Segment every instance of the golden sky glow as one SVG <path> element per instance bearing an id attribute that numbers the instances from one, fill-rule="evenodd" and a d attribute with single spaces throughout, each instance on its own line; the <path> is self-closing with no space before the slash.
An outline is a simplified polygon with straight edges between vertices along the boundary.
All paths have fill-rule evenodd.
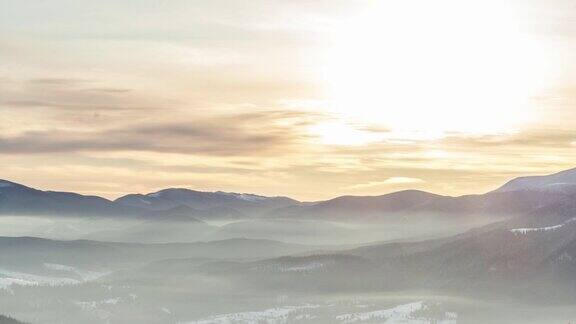
<path id="1" fill-rule="evenodd" d="M 250 192 L 312 200 L 343 194 L 381 194 L 410 187 L 451 195 L 488 191 L 514 176 L 549 172 L 576 166 L 576 10 L 571 0 L 473 1 L 466 0 L 346 1 L 342 0 L 292 1 L 257 0 L 171 1 L 78 1 L 66 0 L 26 1 L 8 0 L 0 2 L 0 177 L 42 188 L 66 190 L 115 197 L 128 192 L 147 192 L 167 187 Z"/>

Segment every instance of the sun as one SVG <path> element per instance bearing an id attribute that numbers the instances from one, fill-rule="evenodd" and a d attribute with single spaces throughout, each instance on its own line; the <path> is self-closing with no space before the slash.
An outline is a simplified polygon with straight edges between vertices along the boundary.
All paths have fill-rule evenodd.
<path id="1" fill-rule="evenodd" d="M 484 134 L 511 132 L 535 118 L 535 110 L 530 101 L 545 85 L 549 69 L 545 46 L 524 32 L 518 18 L 501 6 L 490 5 L 491 1 L 448 1 L 408 0 L 404 1 L 377 1 L 367 10 L 344 22 L 333 32 L 333 44 L 328 55 L 324 76 L 329 89 L 330 111 L 348 121 L 379 125 L 398 133 L 435 138 L 449 133 Z"/>

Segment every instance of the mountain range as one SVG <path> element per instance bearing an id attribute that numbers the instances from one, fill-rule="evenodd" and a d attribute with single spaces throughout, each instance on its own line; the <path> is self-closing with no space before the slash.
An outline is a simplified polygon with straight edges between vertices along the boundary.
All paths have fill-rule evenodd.
<path id="1" fill-rule="evenodd" d="M 289 198 L 218 192 L 203 192 L 185 189 L 168 189 L 148 194 L 128 195 L 113 201 L 99 197 L 39 190 L 8 181 L 0 181 L 0 212 L 14 217 L 2 217 L 4 231 L 10 230 L 12 219 L 22 220 L 13 227 L 24 227 L 49 218 L 49 225 L 67 226 L 82 232 L 81 239 L 50 239 L 41 226 L 34 237 L 7 235 L 0 238 L 0 300 L 3 314 L 29 322 L 56 322 L 66 316 L 71 323 L 190 322 L 217 314 L 226 314 L 237 319 L 240 314 L 256 315 L 255 308 L 276 314 L 295 304 L 316 309 L 313 314 L 294 312 L 301 320 L 328 323 L 348 321 L 316 321 L 321 314 L 355 314 L 368 307 L 366 320 L 382 322 L 371 316 L 380 310 L 392 309 L 391 298 L 419 300 L 425 295 L 436 306 L 458 307 L 458 323 L 524 323 L 526 309 L 548 313 L 530 323 L 568 323 L 576 300 L 576 196 L 572 189 L 576 182 L 576 169 L 547 176 L 515 178 L 496 190 L 484 194 L 450 197 L 414 190 L 402 191 L 380 196 L 345 196 L 318 202 L 300 202 Z M 431 236 L 431 223 L 441 228 L 453 224 L 460 224 L 470 219 L 486 219 L 475 226 Z M 497 304 L 497 311 L 488 322 L 484 310 L 487 303 Z M 513 307 L 519 311 L 512 320 L 501 320 Z M 565 316 L 558 313 L 562 306 L 571 312 Z M 28 221 L 27 215 L 63 217 L 42 217 Z M 228 219 L 232 222 L 211 223 L 215 219 Z M 397 232 L 405 235 L 397 238 L 390 235 Z M 405 232 L 421 228 L 422 232 Z M 356 234 L 361 240 L 350 240 Z M 201 323 L 221 323 L 209 320 Z"/>
<path id="2" fill-rule="evenodd" d="M 297 205 L 301 202 L 285 197 L 267 197 L 250 194 L 243 194 L 219 192 L 204 192 L 186 189 L 167 189 L 145 195 L 139 194 L 130 194 L 119 198 L 113 201 L 97 196 L 88 196 L 70 192 L 48 191 L 43 191 L 5 180 L 0 180 L 0 214 L 7 215 L 39 215 L 62 216 L 88 216 L 142 218 L 160 218 L 170 220 L 195 220 L 218 218 L 238 219 L 256 216 L 268 211 L 290 205 Z"/>
<path id="3" fill-rule="evenodd" d="M 172 188 L 146 194 L 129 194 L 112 201 L 101 197 L 83 195 L 69 192 L 43 191 L 5 180 L 0 180 L 0 215 L 35 215 L 131 218 L 155 220 L 199 222 L 222 219 L 235 220 L 262 218 L 270 218 L 324 220 L 344 222 L 405 222 L 406 218 L 420 216 L 436 218 L 505 217 L 522 215 L 541 207 L 571 200 L 576 194 L 576 168 L 545 176 L 522 177 L 514 179 L 494 191 L 482 194 L 455 197 L 439 195 L 422 191 L 412 190 L 401 191 L 379 196 L 343 196 L 324 201 L 312 202 L 302 202 L 286 197 L 269 197 L 245 193 L 207 192 L 178 188 Z"/>
<path id="4" fill-rule="evenodd" d="M 287 256 L 250 262 L 207 263 L 195 268 L 198 273 L 209 273 L 223 280 L 235 281 L 244 289 L 257 291 L 268 290 L 277 293 L 289 291 L 296 293 L 301 292 L 326 293 L 399 291 L 422 290 L 477 296 L 489 295 L 493 298 L 518 298 L 533 303 L 551 303 L 570 304 L 576 301 L 576 207 L 576 199 L 571 198 L 537 208 L 524 214 L 477 228 L 455 235 L 440 238 L 372 244 L 347 250 L 318 252 L 295 256 Z M 532 186 L 528 191 L 538 190 Z"/>

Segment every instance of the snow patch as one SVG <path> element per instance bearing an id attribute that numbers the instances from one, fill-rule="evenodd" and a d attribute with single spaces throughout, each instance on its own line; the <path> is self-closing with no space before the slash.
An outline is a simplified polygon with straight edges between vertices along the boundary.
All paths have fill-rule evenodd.
<path id="1" fill-rule="evenodd" d="M 527 234 L 533 232 L 544 232 L 557 230 L 565 226 L 566 225 L 576 221 L 576 217 L 572 218 L 561 224 L 556 225 L 552 226 L 533 228 L 522 228 L 512 229 L 509 231 L 515 234 Z"/>
<path id="2" fill-rule="evenodd" d="M 0 289 L 10 290 L 11 285 L 30 286 L 60 286 L 77 284 L 88 281 L 95 280 L 110 273 L 106 272 L 96 272 L 80 270 L 74 267 L 58 264 L 44 263 L 43 265 L 46 269 L 76 274 L 80 279 L 73 278 L 39 275 L 4 269 L 0 269 Z"/>
<path id="3" fill-rule="evenodd" d="M 11 285 L 32 286 L 56 286 L 71 285 L 80 283 L 80 281 L 75 279 L 58 277 L 43 276 L 30 274 L 21 272 L 0 269 L 0 289 L 9 289 Z"/>
<path id="4" fill-rule="evenodd" d="M 138 200 L 142 203 L 149 205 L 151 204 L 151 202 L 147 200 L 142 198 L 138 198 Z"/>
<path id="5" fill-rule="evenodd" d="M 572 255 L 568 254 L 567 252 L 563 252 L 558 258 L 558 261 L 567 263 L 571 263 L 573 262 L 573 258 Z"/>
<path id="6" fill-rule="evenodd" d="M 359 323 L 364 322 L 377 323 L 431 324 L 429 323 L 446 324 L 456 324 L 458 317 L 456 313 L 444 311 L 437 308 L 442 304 L 429 303 L 421 301 L 397 306 L 393 308 L 368 312 L 362 312 L 346 314 L 330 317 L 330 323 Z M 315 305 L 307 304 L 300 306 L 284 306 L 258 311 L 243 312 L 211 316 L 209 317 L 190 322 L 187 324 L 229 324 L 233 323 L 242 324 L 262 323 L 279 324 L 284 324 L 301 321 L 309 321 L 313 322 L 319 319 L 327 320 L 314 314 L 323 305 Z M 425 313 L 429 312 L 434 315 L 430 316 Z M 334 305 L 324 305 L 329 307 Z"/>
<path id="7" fill-rule="evenodd" d="M 111 312 L 100 308 L 107 306 L 112 306 L 116 305 L 120 302 L 121 298 L 117 297 L 99 301 L 85 301 L 80 301 L 74 303 L 84 311 L 91 313 L 103 320 L 108 319 L 112 314 Z"/>
<path id="8" fill-rule="evenodd" d="M 327 260 L 322 262 L 318 261 L 314 261 L 297 264 L 293 264 L 277 263 L 263 265 L 252 268 L 252 270 L 258 271 L 271 272 L 278 272 L 282 273 L 287 272 L 297 272 L 304 273 L 324 270 L 329 267 L 335 265 L 335 260 Z"/>
<path id="9" fill-rule="evenodd" d="M 111 272 L 97 272 L 93 271 L 81 270 L 75 267 L 65 265 L 49 263 L 43 263 L 44 267 L 51 270 L 71 272 L 77 275 L 83 280 L 80 281 L 89 281 L 98 279 L 104 276 L 109 274 Z"/>
<path id="10" fill-rule="evenodd" d="M 268 199 L 268 197 L 261 196 L 252 194 L 240 193 L 231 193 L 219 191 L 218 193 L 226 196 L 233 197 L 237 199 L 252 202 L 256 202 L 263 201 Z"/>
<path id="11" fill-rule="evenodd" d="M 316 270 L 325 267 L 325 264 L 320 262 L 310 262 L 310 263 L 298 266 L 296 266 L 285 268 L 282 269 L 282 272 L 304 272 Z"/>
<path id="12" fill-rule="evenodd" d="M 337 320 L 344 323 L 352 323 L 368 321 L 372 322 L 393 323 L 420 324 L 438 323 L 439 324 L 457 324 L 457 314 L 450 312 L 444 312 L 442 319 L 434 319 L 434 321 L 423 316 L 419 316 L 415 313 L 419 311 L 424 311 L 428 309 L 429 305 L 421 301 L 397 306 L 393 308 L 369 312 L 346 314 L 340 315 L 336 317 Z"/>
<path id="13" fill-rule="evenodd" d="M 44 267 L 48 269 L 60 271 L 69 271 L 71 272 L 76 270 L 76 268 L 75 267 L 58 264 L 47 263 L 43 263 Z"/>
<path id="14" fill-rule="evenodd" d="M 227 324 L 232 323 L 245 324 L 260 323 L 262 322 L 272 324 L 283 324 L 288 323 L 297 318 L 301 320 L 308 319 L 312 319 L 312 315 L 298 314 L 298 311 L 317 308 L 321 305 L 304 305 L 302 306 L 286 306 L 257 311 L 234 313 L 229 314 L 217 315 L 198 320 L 196 321 L 188 322 L 188 324 Z"/>

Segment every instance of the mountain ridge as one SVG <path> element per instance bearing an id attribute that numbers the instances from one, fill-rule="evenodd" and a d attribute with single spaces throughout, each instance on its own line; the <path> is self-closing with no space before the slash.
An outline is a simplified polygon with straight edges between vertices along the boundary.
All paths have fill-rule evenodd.
<path id="1" fill-rule="evenodd" d="M 40 190 L 6 180 L 0 180 L 0 214 L 11 215 L 109 216 L 166 219 L 196 219 L 202 221 L 213 219 L 246 219 L 263 217 L 309 219 L 320 219 L 338 221 L 379 221 L 385 219 L 402 221 L 397 214 L 405 214 L 442 216 L 457 215 L 478 217 L 484 214 L 496 215 L 503 214 L 521 214 L 550 203 L 560 202 L 576 193 L 576 168 L 548 175 L 521 177 L 510 180 L 495 190 L 482 194 L 455 196 L 441 195 L 419 190 L 404 190 L 381 195 L 367 196 L 343 195 L 328 200 L 305 203 L 285 196 L 264 196 L 255 194 L 220 191 L 209 192 L 182 188 L 168 188 L 146 194 L 128 194 L 113 200 L 91 195 L 84 195 L 71 192 Z"/>

